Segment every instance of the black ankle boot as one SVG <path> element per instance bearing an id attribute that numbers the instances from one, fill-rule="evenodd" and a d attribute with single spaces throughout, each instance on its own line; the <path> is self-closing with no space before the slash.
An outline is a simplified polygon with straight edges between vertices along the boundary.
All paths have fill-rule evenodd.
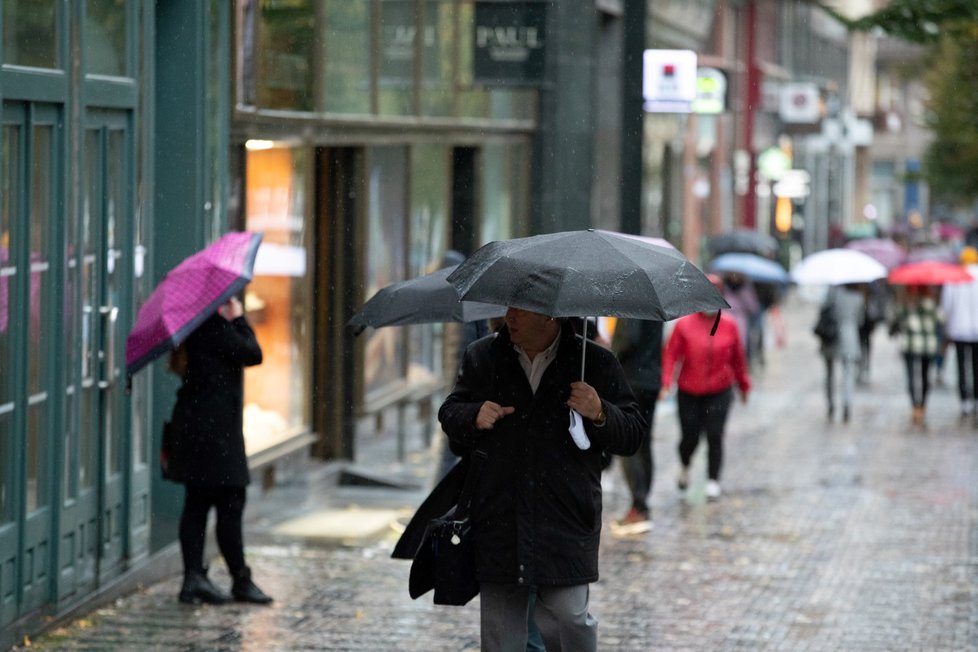
<path id="1" fill-rule="evenodd" d="M 183 584 L 179 596 L 179 602 L 190 604 L 198 604 L 202 603 L 213 604 L 225 604 L 231 601 L 231 597 L 217 588 L 206 576 L 206 569 L 199 571 L 191 571 L 185 572 Z"/>
<path id="2" fill-rule="evenodd" d="M 247 602 L 257 604 L 269 604 L 274 600 L 256 586 L 251 577 L 251 571 L 248 566 L 233 575 L 232 593 L 233 599 L 240 602 Z"/>

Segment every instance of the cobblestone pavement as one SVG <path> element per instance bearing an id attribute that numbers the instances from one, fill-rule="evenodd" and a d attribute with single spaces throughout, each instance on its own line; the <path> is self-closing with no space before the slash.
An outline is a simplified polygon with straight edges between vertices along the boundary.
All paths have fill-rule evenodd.
<path id="1" fill-rule="evenodd" d="M 662 404 L 655 425 L 658 475 L 652 502 L 655 524 L 651 533 L 617 539 L 605 528 L 602 550 L 602 579 L 592 587 L 592 608 L 599 619 L 600 650 L 766 650 L 817 651 L 977 650 L 978 634 L 978 430 L 959 419 L 952 364 L 945 371 L 946 387 L 935 388 L 929 401 L 927 430 L 911 428 L 903 371 L 896 349 L 882 328 L 875 335 L 871 384 L 858 388 L 850 424 L 827 421 L 821 388 L 823 370 L 810 329 L 815 306 L 794 300 L 785 309 L 790 341 L 785 349 L 769 348 L 766 367 L 755 372 L 755 389 L 748 404 L 735 404 L 728 429 L 722 498 L 714 503 L 703 500 L 705 457 L 700 450 L 693 467 L 694 483 L 685 496 L 675 490 L 677 427 L 674 406 Z M 478 600 L 463 608 L 434 607 L 428 595 L 414 602 L 407 595 L 408 562 L 388 559 L 395 534 L 345 545 L 319 546 L 275 535 L 268 523 L 256 523 L 246 533 L 249 559 L 260 585 L 277 599 L 270 608 L 236 606 L 191 608 L 177 603 L 178 577 L 150 586 L 33 641 L 32 649 L 233 651 L 304 650 L 433 652 L 478 649 Z M 628 497 L 616 466 L 606 477 L 605 520 L 624 513 Z M 401 507 L 405 499 L 381 491 L 375 501 Z M 213 574 L 224 584 L 223 564 L 216 562 Z"/>

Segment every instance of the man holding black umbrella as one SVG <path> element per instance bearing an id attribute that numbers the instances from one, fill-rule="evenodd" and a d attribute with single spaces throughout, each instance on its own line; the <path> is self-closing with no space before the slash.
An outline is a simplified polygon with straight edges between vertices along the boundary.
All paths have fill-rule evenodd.
<path id="1" fill-rule="evenodd" d="M 582 342 L 568 322 L 510 306 L 502 330 L 468 347 L 455 386 L 439 411 L 439 419 L 453 449 L 461 455 L 479 449 L 488 455 L 477 485 L 471 513 L 481 600 L 482 651 L 526 650 L 529 587 L 537 587 L 535 619 L 548 649 L 597 650 L 597 621 L 589 611 L 589 584 L 598 579 L 598 549 L 600 540 L 602 452 L 631 456 L 639 447 L 648 430 L 619 363 L 611 352 L 589 341 L 582 352 Z M 584 437 L 572 438 L 569 428 L 573 409 Z M 582 355 L 587 357 L 586 373 L 581 381 Z"/>

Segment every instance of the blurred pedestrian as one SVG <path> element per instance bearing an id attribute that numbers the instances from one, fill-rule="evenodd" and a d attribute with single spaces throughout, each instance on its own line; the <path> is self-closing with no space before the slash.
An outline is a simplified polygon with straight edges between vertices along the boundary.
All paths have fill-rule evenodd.
<path id="1" fill-rule="evenodd" d="M 856 382 L 861 385 L 866 385 L 869 381 L 872 344 L 872 336 L 878 325 L 886 321 L 888 295 L 885 280 L 881 279 L 868 284 L 865 291 L 865 301 L 864 316 L 858 330 L 860 345 L 860 354 Z"/>
<path id="2" fill-rule="evenodd" d="M 735 272 L 727 272 L 722 275 L 722 293 L 724 298 L 730 306 L 728 313 L 736 322 L 748 363 L 753 363 L 758 355 L 756 331 L 759 327 L 759 321 L 763 315 L 760 302 L 752 282 L 743 274 Z"/>
<path id="3" fill-rule="evenodd" d="M 262 363 L 262 351 L 243 313 L 243 306 L 237 298 L 232 298 L 189 335 L 182 345 L 185 353 L 185 368 L 180 369 L 182 381 L 167 429 L 172 437 L 167 460 L 167 479 L 185 484 L 185 499 L 179 525 L 179 538 L 184 570 L 184 579 L 179 595 L 180 602 L 221 604 L 232 600 L 263 604 L 273 600 L 255 585 L 244 555 L 242 520 L 250 478 L 243 433 L 243 368 Z M 211 507 L 217 511 L 216 533 L 218 545 L 232 578 L 231 596 L 218 589 L 208 578 L 204 558 L 206 525 Z"/>
<path id="4" fill-rule="evenodd" d="M 890 327 L 890 335 L 898 337 L 900 351 L 904 358 L 907 374 L 907 383 L 912 405 L 912 424 L 919 427 L 925 426 L 925 414 L 926 402 L 929 391 L 929 380 L 930 366 L 939 349 L 942 320 L 938 307 L 927 286 L 910 285 L 906 287 L 903 299 L 899 304 Z"/>
<path id="5" fill-rule="evenodd" d="M 642 533 L 651 529 L 651 511 L 648 503 L 654 480 L 653 436 L 655 411 L 661 384 L 661 371 L 663 326 L 662 322 L 656 321 L 619 318 L 616 324 L 612 340 L 612 349 L 616 354 L 641 410 L 642 415 L 649 427 L 649 431 L 635 455 L 621 458 L 623 474 L 628 485 L 631 501 L 629 509 L 623 517 L 613 523 L 613 532 L 624 535 Z"/>
<path id="6" fill-rule="evenodd" d="M 510 306 L 503 326 L 495 335 L 481 339 L 467 349 L 454 388 L 439 410 L 439 419 L 455 453 L 466 454 L 477 449 L 487 454 L 472 504 L 471 519 L 480 594 L 482 652 L 525 650 L 530 587 L 536 586 L 534 616 L 547 650 L 594 651 L 597 647 L 597 622 L 589 610 L 589 584 L 598 579 L 598 552 L 600 539 L 602 451 L 629 456 L 638 449 L 648 430 L 614 353 L 592 342 L 587 342 L 585 379 L 581 380 L 582 342 L 568 322 Z M 588 444 L 577 445 L 568 431 L 571 408 L 580 416 Z"/>
<path id="7" fill-rule="evenodd" d="M 830 287 L 825 302 L 836 323 L 837 335 L 833 340 L 823 340 L 820 349 L 825 365 L 825 389 L 828 406 L 828 416 L 830 420 L 835 416 L 836 396 L 835 371 L 837 364 L 841 369 L 840 396 L 842 407 L 842 421 L 847 424 L 851 415 L 851 407 L 859 365 L 862 354 L 859 331 L 865 317 L 865 292 L 863 284 L 847 284 Z"/>
<path id="8" fill-rule="evenodd" d="M 701 312 L 680 318 L 675 324 L 663 354 L 660 400 L 666 397 L 673 383 L 675 370 L 679 367 L 677 386 L 677 406 L 681 432 L 681 439 L 678 450 L 681 464 L 677 485 L 680 490 L 685 490 L 689 482 L 689 465 L 701 438 L 705 432 L 708 449 L 708 478 L 706 486 L 707 499 L 716 499 L 721 495 L 720 481 L 723 459 L 723 436 L 736 385 L 742 401 L 746 403 L 750 387 L 750 381 L 742 339 L 735 320 L 726 314 L 720 315 L 715 334 L 710 334 L 717 317 L 716 313 Z"/>
<path id="9" fill-rule="evenodd" d="M 978 251 L 975 247 L 967 246 L 962 249 L 959 259 L 974 279 L 970 282 L 950 284 L 943 287 L 941 295 L 941 306 L 945 320 L 945 332 L 947 339 L 954 347 L 956 359 L 958 388 L 960 400 L 962 419 L 970 418 L 974 420 L 978 417 L 978 334 Z"/>

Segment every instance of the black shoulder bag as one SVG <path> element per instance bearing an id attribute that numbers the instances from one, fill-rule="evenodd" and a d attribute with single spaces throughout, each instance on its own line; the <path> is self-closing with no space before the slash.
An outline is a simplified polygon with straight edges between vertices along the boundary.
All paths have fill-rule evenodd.
<path id="1" fill-rule="evenodd" d="M 479 593 L 479 584 L 476 578 L 475 556 L 469 512 L 475 488 L 487 456 L 485 452 L 477 450 L 470 454 L 470 464 L 463 487 L 459 495 L 456 505 L 443 515 L 430 521 L 428 525 L 411 567 L 409 581 L 409 593 L 413 600 L 434 588 L 433 603 L 440 605 L 463 606 Z"/>

